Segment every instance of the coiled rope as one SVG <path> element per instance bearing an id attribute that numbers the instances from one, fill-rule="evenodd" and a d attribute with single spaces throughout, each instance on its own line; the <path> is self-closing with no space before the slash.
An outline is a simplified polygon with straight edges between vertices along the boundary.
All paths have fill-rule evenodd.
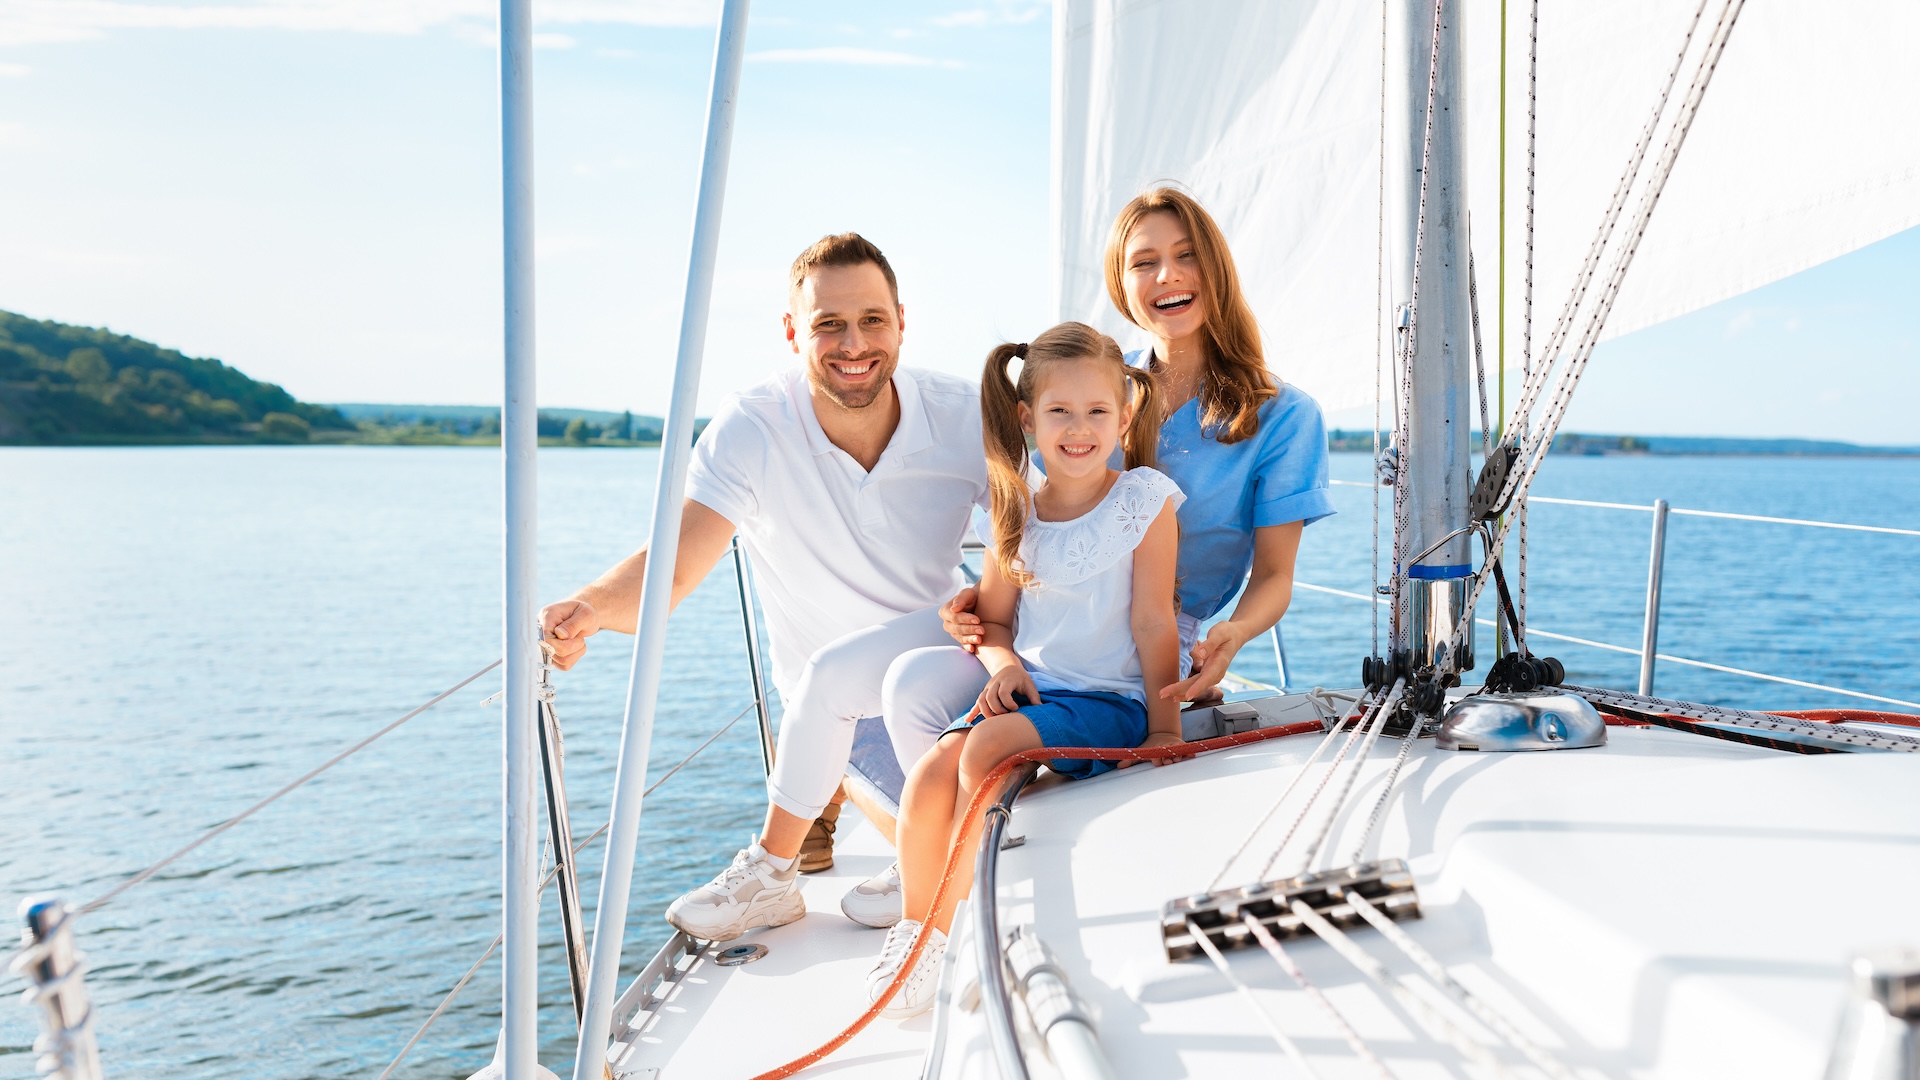
<path id="1" fill-rule="evenodd" d="M 1017 768 L 1054 759 L 1113 761 L 1136 763 L 1168 762 L 1212 751 L 1238 747 L 1292 735 L 1325 730 L 1317 720 L 1147 749 L 1133 748 L 1043 748 L 1016 754 L 1002 761 L 982 781 L 965 810 L 960 831 L 952 846 L 932 903 L 932 910 L 940 909 L 956 873 L 975 842 L 985 806 L 996 795 L 1004 780 Z M 924 925 L 907 952 L 899 971 L 878 998 L 847 1027 L 814 1050 L 780 1066 L 757 1075 L 753 1080 L 783 1080 L 827 1058 L 875 1020 L 909 978 L 929 939 Z"/>

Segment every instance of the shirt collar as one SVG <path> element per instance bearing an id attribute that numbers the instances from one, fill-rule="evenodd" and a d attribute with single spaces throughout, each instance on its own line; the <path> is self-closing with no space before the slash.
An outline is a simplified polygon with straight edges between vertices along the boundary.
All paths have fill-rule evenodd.
<path id="1" fill-rule="evenodd" d="M 896 429 L 875 467 L 876 472 L 901 456 L 920 451 L 932 445 L 932 433 L 915 379 L 904 369 L 897 367 L 891 382 L 900 407 L 900 416 Z M 805 370 L 795 372 L 790 391 L 805 432 L 810 452 L 816 457 L 840 450 L 826 435 L 818 420 Z"/>

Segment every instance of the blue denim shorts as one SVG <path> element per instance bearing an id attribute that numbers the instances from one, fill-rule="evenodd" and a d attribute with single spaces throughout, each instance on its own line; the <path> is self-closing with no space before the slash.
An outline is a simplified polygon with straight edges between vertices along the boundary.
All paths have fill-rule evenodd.
<path id="1" fill-rule="evenodd" d="M 1134 699 L 1109 692 L 1044 690 L 1040 705 L 1023 705 L 1018 711 L 1032 723 L 1046 747 L 1134 748 L 1143 742 L 1148 732 L 1146 707 Z M 1090 777 L 1116 768 L 1115 762 L 1072 759 L 1052 759 L 1048 767 L 1072 780 Z M 956 720 L 944 733 L 964 729 L 980 721 Z"/>

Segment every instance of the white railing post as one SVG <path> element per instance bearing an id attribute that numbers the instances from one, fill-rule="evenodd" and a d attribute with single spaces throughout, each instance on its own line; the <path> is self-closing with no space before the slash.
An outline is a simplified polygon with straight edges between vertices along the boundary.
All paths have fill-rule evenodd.
<path id="1" fill-rule="evenodd" d="M 749 0 L 725 0 L 718 29 L 701 168 L 671 396 L 662 442 L 648 551 L 605 859 L 595 916 L 585 1016 L 573 1074 L 574 1080 L 603 1080 L 640 820 L 682 515 L 686 470 L 693 439 L 694 414 L 707 325 Z"/>
<path id="2" fill-rule="evenodd" d="M 1653 516 L 1638 687 L 1638 694 L 1649 697 L 1653 691 L 1658 636 L 1666 529 L 1670 506 L 1665 499 L 1657 499 L 1653 505 Z"/>
<path id="3" fill-rule="evenodd" d="M 535 370 L 531 0 L 501 0 L 498 23 L 502 178 L 504 387 L 501 421 L 504 509 L 504 689 L 503 1046 L 501 1060 L 507 1080 L 533 1080 L 537 1066 L 537 971 L 540 768 L 537 737 L 536 669 L 538 665 L 535 562 L 537 415 Z"/>
<path id="4" fill-rule="evenodd" d="M 36 1071 L 47 1080 L 100 1080 L 103 1074 L 93 1027 L 93 1012 L 83 980 L 84 957 L 75 946 L 72 924 L 75 912 L 56 898 L 27 898 L 19 907 L 26 925 L 21 940 L 24 950 L 12 961 L 11 970 L 33 984 L 23 997 L 28 1004 L 40 1006 L 43 1035 L 35 1043 Z"/>

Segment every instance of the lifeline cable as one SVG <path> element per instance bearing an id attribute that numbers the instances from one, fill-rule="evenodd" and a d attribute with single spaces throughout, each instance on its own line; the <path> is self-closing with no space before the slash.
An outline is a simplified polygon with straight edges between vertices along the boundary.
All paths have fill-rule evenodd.
<path id="1" fill-rule="evenodd" d="M 399 718 L 378 730 L 219 825 L 207 831 L 191 842 L 157 861 L 77 910 L 78 915 L 90 914 L 126 891 L 146 881 L 160 870 L 246 819 L 445 699 L 501 665 L 502 660 L 495 660 Z"/>
<path id="2" fill-rule="evenodd" d="M 1248 745 L 1286 736 L 1324 730 L 1317 720 L 1153 748 L 1043 748 L 1016 754 L 1000 762 L 980 783 L 962 816 L 961 830 L 954 840 L 930 909 L 939 911 L 958 868 L 975 840 L 984 806 L 995 795 L 1000 784 L 1016 767 L 1055 759 L 1111 761 L 1134 763 L 1169 762 L 1208 752 Z M 877 1018 L 910 976 L 929 939 L 922 926 L 893 980 L 857 1019 L 821 1046 L 783 1065 L 756 1075 L 752 1080 L 781 1080 L 813 1065 L 839 1049 Z"/>

